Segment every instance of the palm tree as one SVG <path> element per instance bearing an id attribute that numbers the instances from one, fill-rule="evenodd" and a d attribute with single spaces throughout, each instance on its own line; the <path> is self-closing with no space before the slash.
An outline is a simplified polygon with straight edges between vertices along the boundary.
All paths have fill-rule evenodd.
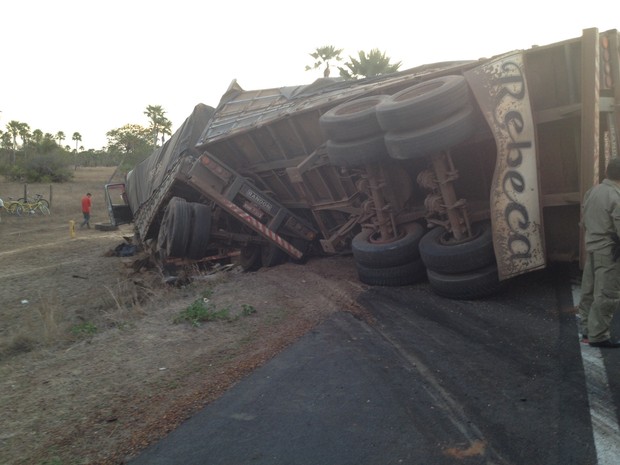
<path id="1" fill-rule="evenodd" d="M 152 133 L 154 145 L 157 146 L 160 133 L 162 136 L 162 143 L 163 145 L 164 135 L 171 135 L 171 121 L 165 117 L 165 113 L 166 113 L 160 105 L 148 105 L 144 114 L 149 118 L 150 122 L 149 128 Z"/>
<path id="2" fill-rule="evenodd" d="M 77 170 L 77 164 L 78 146 L 78 142 L 82 141 L 82 137 L 80 133 L 78 132 L 74 132 L 72 136 L 72 140 L 75 141 L 75 154 L 74 167 L 74 171 Z"/>
<path id="3" fill-rule="evenodd" d="M 1 136 L 0 137 L 0 146 L 7 149 L 11 148 L 12 144 L 11 139 L 11 134 L 8 132 L 4 132 L 0 131 Z"/>
<path id="4" fill-rule="evenodd" d="M 35 129 L 32 133 L 33 140 L 38 144 L 43 140 L 43 132 L 39 129 Z"/>
<path id="5" fill-rule="evenodd" d="M 21 125 L 19 131 L 20 138 L 22 139 L 22 143 L 23 145 L 27 144 L 31 136 L 30 129 L 29 125 L 26 123 L 21 123 Z"/>
<path id="6" fill-rule="evenodd" d="M 172 133 L 171 129 L 172 127 L 172 122 L 166 118 L 164 118 L 161 122 L 161 128 L 160 128 L 162 147 L 165 141 L 164 138 L 165 134 L 166 135 L 170 136 Z"/>
<path id="7" fill-rule="evenodd" d="M 21 128 L 20 126 L 19 133 L 20 137 L 22 140 L 22 145 L 24 152 L 24 160 L 26 157 L 26 153 L 27 145 L 31 135 L 29 125 L 26 123 L 21 123 Z"/>
<path id="8" fill-rule="evenodd" d="M 58 141 L 58 144 L 61 148 L 62 144 L 62 140 L 63 142 L 66 138 L 66 137 L 63 131 L 58 131 L 55 136 L 54 138 Z"/>
<path id="9" fill-rule="evenodd" d="M 350 56 L 350 62 L 345 63 L 345 68 L 339 66 L 340 76 L 346 79 L 357 79 L 361 77 L 370 77 L 397 72 L 402 62 L 391 64 L 390 59 L 386 54 L 378 49 L 373 49 L 367 54 L 363 51 L 358 51 L 358 60 Z"/>
<path id="10" fill-rule="evenodd" d="M 72 136 L 72 140 L 75 141 L 76 149 L 76 153 L 78 149 L 78 142 L 80 142 L 82 141 L 82 137 L 80 133 L 78 132 L 74 132 Z"/>
<path id="11" fill-rule="evenodd" d="M 324 47 L 319 47 L 312 53 L 309 54 L 315 61 L 312 66 L 306 66 L 305 69 L 306 71 L 320 68 L 323 65 L 325 65 L 324 73 L 324 77 L 329 77 L 330 71 L 329 64 L 330 60 L 337 61 L 341 61 L 340 53 L 342 53 L 342 49 L 337 49 L 333 46 L 322 46 Z"/>
<path id="12" fill-rule="evenodd" d="M 7 132 L 12 136 L 12 158 L 11 163 L 14 164 L 16 160 L 17 137 L 24 131 L 23 127 L 28 125 L 15 120 L 13 120 L 6 124 Z"/>

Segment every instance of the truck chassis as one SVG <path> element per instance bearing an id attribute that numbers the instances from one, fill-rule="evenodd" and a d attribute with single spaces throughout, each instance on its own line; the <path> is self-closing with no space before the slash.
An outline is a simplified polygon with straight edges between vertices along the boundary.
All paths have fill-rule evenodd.
<path id="1" fill-rule="evenodd" d="M 498 290 L 504 280 L 547 266 L 549 261 L 577 261 L 581 259 L 580 200 L 587 189 L 599 181 L 609 158 L 617 156 L 619 118 L 616 102 L 620 98 L 619 33 L 586 29 L 580 38 L 476 61 L 436 63 L 385 76 L 355 81 L 324 78 L 308 86 L 244 91 L 234 80 L 198 138 L 182 153 L 150 195 L 133 213 L 138 238 L 162 260 L 195 259 L 220 254 L 223 246 L 239 250 L 245 270 L 278 264 L 287 257 L 299 262 L 314 254 L 353 253 L 360 280 L 369 285 L 407 285 L 427 278 L 435 292 L 450 298 L 478 298 Z"/>

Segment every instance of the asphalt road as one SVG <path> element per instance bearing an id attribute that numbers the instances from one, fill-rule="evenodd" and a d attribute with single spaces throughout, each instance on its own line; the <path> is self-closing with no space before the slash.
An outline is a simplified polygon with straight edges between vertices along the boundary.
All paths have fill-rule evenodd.
<path id="1" fill-rule="evenodd" d="M 504 292 L 479 301 L 454 301 L 435 296 L 425 284 L 396 288 L 370 288 L 359 300 L 374 316 L 377 323 L 370 325 L 340 312 L 232 388 L 228 392 L 129 463 L 133 465 L 186 464 L 386 465 L 391 464 L 439 465 L 448 464 L 577 465 L 620 463 L 618 420 L 620 400 L 620 350 L 593 349 L 579 342 L 574 312 L 571 270 L 561 269 L 532 273 L 510 281 Z M 620 317 L 613 320 L 615 334 L 620 336 Z"/>

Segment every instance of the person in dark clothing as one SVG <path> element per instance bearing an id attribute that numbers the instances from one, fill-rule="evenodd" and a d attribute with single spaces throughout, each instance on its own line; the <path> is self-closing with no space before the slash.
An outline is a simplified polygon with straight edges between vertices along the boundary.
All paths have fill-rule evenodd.
<path id="1" fill-rule="evenodd" d="M 620 260 L 616 262 L 617 242 L 620 231 L 620 158 L 614 158 L 608 163 L 606 179 L 586 192 L 583 204 L 583 225 L 585 229 L 585 238 L 586 258 L 582 276 L 581 291 L 581 300 L 579 304 L 580 328 L 583 340 L 593 347 L 610 348 L 620 348 L 620 340 L 611 339 L 610 331 L 612 318 L 620 303 Z"/>
<path id="2" fill-rule="evenodd" d="M 90 229 L 90 223 L 89 225 L 91 210 L 91 193 L 87 193 L 81 200 L 81 206 L 84 219 L 80 226 L 81 229 L 85 226 Z"/>

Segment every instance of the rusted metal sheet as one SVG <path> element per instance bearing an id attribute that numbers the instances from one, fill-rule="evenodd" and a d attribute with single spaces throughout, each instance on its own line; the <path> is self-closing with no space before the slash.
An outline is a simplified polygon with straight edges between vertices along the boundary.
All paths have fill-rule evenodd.
<path id="1" fill-rule="evenodd" d="M 535 132 L 535 128 L 523 65 L 522 53 L 512 53 L 498 58 L 465 73 L 467 80 L 493 133 L 497 147 L 497 159 L 490 194 L 490 203 L 494 245 L 500 279 L 505 279 L 544 267 L 546 263 Z"/>
<path id="2" fill-rule="evenodd" d="M 473 67 L 474 61 L 455 61 L 425 65 L 406 71 L 369 79 L 343 81 L 343 79 L 321 78 L 311 84 L 250 91 L 244 89 L 234 80 L 223 96 L 210 123 L 203 133 L 198 145 L 213 152 L 211 145 L 223 139 L 242 136 L 250 131 L 288 119 L 292 116 L 299 119 L 306 113 L 315 111 L 322 112 L 345 101 L 357 98 L 374 93 L 391 93 L 424 79 L 429 79 L 434 76 L 453 72 L 458 73 L 462 69 Z M 291 129 L 287 126 L 284 130 L 278 131 L 278 136 L 285 136 Z"/>

